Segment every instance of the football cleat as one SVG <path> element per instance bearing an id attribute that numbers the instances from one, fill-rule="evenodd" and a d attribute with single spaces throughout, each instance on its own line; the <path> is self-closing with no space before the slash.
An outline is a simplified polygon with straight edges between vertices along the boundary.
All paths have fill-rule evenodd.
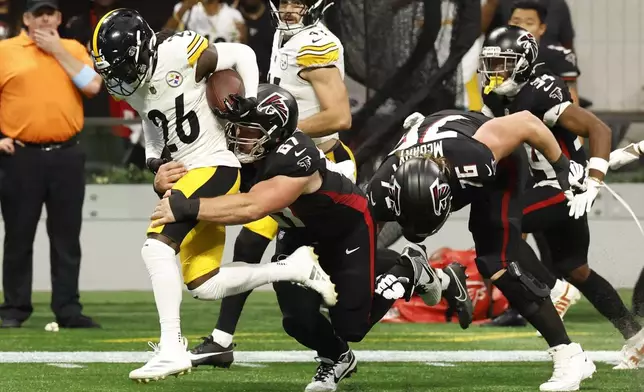
<path id="1" fill-rule="evenodd" d="M 579 344 L 572 343 L 564 346 L 564 344 L 550 348 L 547 353 L 552 357 L 554 364 L 554 369 L 552 377 L 545 383 L 540 385 L 540 391 L 556 392 L 565 391 L 575 391 L 579 390 L 581 382 L 588 378 L 592 378 L 596 368 L 594 364 L 583 350 Z"/>
<path id="2" fill-rule="evenodd" d="M 319 357 L 315 359 L 318 360 L 319 364 L 315 375 L 305 389 L 305 392 L 329 392 L 336 391 L 339 383 L 342 379 L 350 377 L 353 373 L 357 372 L 357 361 L 351 349 L 341 355 L 339 359 L 335 361 L 325 358 Z"/>
<path id="3" fill-rule="evenodd" d="M 177 377 L 191 372 L 192 365 L 187 349 L 187 340 L 183 337 L 183 350 L 179 349 L 165 349 L 160 345 L 150 342 L 148 344 L 153 350 L 153 357 L 143 366 L 130 372 L 129 378 L 135 381 L 145 383 L 164 379 L 169 376 L 173 376 Z"/>
<path id="4" fill-rule="evenodd" d="M 229 368 L 234 361 L 234 344 L 230 344 L 228 347 L 224 347 L 214 341 L 212 335 L 206 337 L 202 337 L 203 341 L 188 352 L 193 367 L 197 367 L 203 365 L 207 365 L 215 367 Z"/>
<path id="5" fill-rule="evenodd" d="M 334 306 L 337 301 L 337 294 L 335 290 L 335 286 L 331 281 L 329 275 L 323 270 L 318 261 L 318 257 L 314 252 L 312 247 L 306 246 L 302 246 L 290 255 L 279 262 L 292 266 L 292 268 L 301 272 L 301 278 L 296 282 L 302 285 L 317 292 L 321 295 L 325 305 L 330 306 Z"/>
<path id="6" fill-rule="evenodd" d="M 452 263 L 443 269 L 443 273 L 447 274 L 450 278 L 450 282 L 443 295 L 450 307 L 456 311 L 459 321 L 459 323 L 462 329 L 467 329 L 473 320 L 473 305 L 467 289 L 467 276 L 465 272 L 465 267 L 459 263 Z"/>
<path id="7" fill-rule="evenodd" d="M 441 283 L 432 267 L 429 264 L 427 255 L 424 246 L 411 243 L 404 247 L 401 253 L 401 258 L 410 262 L 414 272 L 414 278 L 413 285 L 410 291 L 405 296 L 407 302 L 415 291 L 428 306 L 433 306 L 439 303 L 442 297 L 442 288 Z"/>
<path id="8" fill-rule="evenodd" d="M 636 369 L 642 365 L 644 365 L 644 329 L 642 329 L 634 336 L 627 340 L 620 353 L 620 359 L 618 364 L 612 369 L 617 370 L 623 370 Z"/>

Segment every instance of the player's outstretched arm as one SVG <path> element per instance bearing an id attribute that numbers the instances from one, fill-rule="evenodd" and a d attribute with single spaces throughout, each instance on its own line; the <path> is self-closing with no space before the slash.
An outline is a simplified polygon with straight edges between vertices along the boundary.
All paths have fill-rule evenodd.
<path id="1" fill-rule="evenodd" d="M 568 105 L 558 117 L 557 124 L 579 136 L 589 139 L 591 157 L 588 164 L 589 171 L 589 175 L 601 181 L 603 180 L 609 166 L 608 162 L 611 150 L 611 129 L 591 112 L 576 105 Z"/>
<path id="2" fill-rule="evenodd" d="M 244 84 L 246 98 L 256 98 L 259 81 L 259 72 L 257 64 L 255 52 L 248 46 L 244 44 L 232 43 L 219 43 L 211 45 L 201 53 L 197 61 L 196 76 L 196 82 L 208 77 L 211 73 L 227 69 L 235 69 L 239 74 Z"/>
<path id="3" fill-rule="evenodd" d="M 347 89 L 345 84 L 337 67 L 333 67 L 312 68 L 306 69 L 300 72 L 300 76 L 311 84 L 320 103 L 320 112 L 298 122 L 298 126 L 302 131 L 311 137 L 320 137 L 330 135 L 343 130 L 347 130 L 351 128 L 352 117 Z"/>
<path id="4" fill-rule="evenodd" d="M 251 222 L 288 207 L 301 195 L 305 193 L 310 193 L 311 187 L 319 186 L 320 179 L 317 173 L 307 177 L 294 177 L 278 176 L 258 183 L 247 193 L 221 196 L 215 198 L 187 199 L 183 193 L 176 191 L 166 193 L 166 197 L 159 202 L 151 218 L 153 227 L 159 226 L 170 223 L 197 219 L 226 225 L 243 224 Z"/>
<path id="5" fill-rule="evenodd" d="M 474 139 L 478 140 L 488 146 L 492 152 L 496 161 L 498 161 L 509 155 L 516 149 L 520 147 L 523 143 L 527 143 L 542 153 L 550 163 L 555 162 L 561 157 L 562 153 L 560 146 L 552 133 L 543 122 L 533 115 L 528 111 L 522 111 L 506 116 L 492 119 L 484 124 L 474 135 Z"/>
<path id="6" fill-rule="evenodd" d="M 623 166 L 638 160 L 641 156 L 644 149 L 644 140 L 637 143 L 632 143 L 622 148 L 617 149 L 612 152 L 611 151 L 609 163 L 612 170 L 617 170 Z"/>

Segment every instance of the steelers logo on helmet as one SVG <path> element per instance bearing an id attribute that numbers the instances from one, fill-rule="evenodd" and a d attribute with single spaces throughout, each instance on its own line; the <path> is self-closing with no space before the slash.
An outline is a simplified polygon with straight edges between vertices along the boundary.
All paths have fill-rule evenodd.
<path id="1" fill-rule="evenodd" d="M 252 114 L 243 121 L 236 123 L 227 123 L 226 128 L 226 133 L 230 148 L 235 154 L 241 163 L 250 163 L 263 158 L 286 139 L 292 136 L 297 129 L 298 109 L 296 100 L 289 92 L 278 86 L 270 84 L 259 84 L 257 98 L 259 103 Z"/>
<path id="2" fill-rule="evenodd" d="M 283 34 L 289 36 L 295 35 L 303 30 L 316 25 L 322 18 L 325 11 L 333 4 L 326 0 L 270 0 L 269 3 L 271 16 L 274 24 L 279 31 Z"/>
<path id="3" fill-rule="evenodd" d="M 493 92 L 500 95 L 514 95 L 519 91 L 521 84 L 527 81 L 535 65 L 538 54 L 538 45 L 533 35 L 519 26 L 504 26 L 493 30 L 485 41 L 482 51 L 479 57 L 479 71 L 481 75 L 485 94 Z"/>

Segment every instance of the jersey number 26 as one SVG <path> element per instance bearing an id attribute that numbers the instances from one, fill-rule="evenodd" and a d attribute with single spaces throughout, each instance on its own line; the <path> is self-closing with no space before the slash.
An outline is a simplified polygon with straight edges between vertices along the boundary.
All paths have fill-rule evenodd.
<path id="1" fill-rule="evenodd" d="M 187 113 L 184 113 L 185 108 L 184 101 L 184 95 L 182 94 L 175 98 L 175 130 L 179 140 L 185 144 L 191 144 L 198 138 L 200 131 L 200 127 L 198 118 L 195 112 L 191 110 Z M 168 144 L 169 138 L 169 122 L 166 116 L 160 111 L 155 109 L 149 112 L 148 115 L 149 120 L 162 129 L 165 143 L 170 152 L 176 152 L 178 149 L 175 144 Z M 191 132 L 187 133 L 183 125 L 186 121 Z"/>

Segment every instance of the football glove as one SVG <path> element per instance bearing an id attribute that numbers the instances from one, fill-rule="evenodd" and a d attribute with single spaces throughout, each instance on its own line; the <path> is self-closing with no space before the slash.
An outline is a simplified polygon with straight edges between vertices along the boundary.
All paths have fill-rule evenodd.
<path id="1" fill-rule="evenodd" d="M 375 293 L 389 300 L 393 300 L 403 298 L 406 292 L 404 284 L 409 284 L 409 279 L 404 277 L 397 277 L 393 275 L 389 274 L 378 275 L 376 282 L 376 286 Z"/>
<path id="2" fill-rule="evenodd" d="M 641 155 L 644 148 L 644 140 L 636 144 L 632 143 L 625 147 L 616 150 L 610 153 L 609 164 L 610 169 L 615 170 L 619 169 L 623 166 L 635 161 L 638 160 Z"/>
<path id="3" fill-rule="evenodd" d="M 256 109 L 258 104 L 257 99 L 252 97 L 248 98 L 233 94 L 232 94 L 227 98 L 223 100 L 226 106 L 226 110 L 222 111 L 215 108 L 214 111 L 217 116 L 231 122 L 253 122 L 252 118 L 256 113 Z"/>
<path id="4" fill-rule="evenodd" d="M 588 176 L 584 182 L 585 191 L 583 193 L 575 195 L 574 198 L 566 204 L 570 207 L 569 216 L 578 219 L 585 214 L 590 212 L 592 206 L 602 184 L 602 182 L 594 177 Z"/>

